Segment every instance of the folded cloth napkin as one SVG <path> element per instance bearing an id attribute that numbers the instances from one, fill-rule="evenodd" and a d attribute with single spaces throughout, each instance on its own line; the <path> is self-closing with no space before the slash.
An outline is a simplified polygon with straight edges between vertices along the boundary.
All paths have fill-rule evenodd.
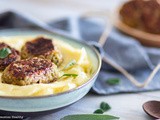
<path id="1" fill-rule="evenodd" d="M 107 56 L 114 60 L 117 63 L 127 70 L 132 74 L 141 82 L 147 77 L 154 67 L 154 66 L 158 64 L 160 60 L 160 49 L 158 48 L 150 48 L 142 46 L 139 42 L 135 39 L 120 32 L 115 28 L 113 28 L 104 46 L 105 54 Z M 160 89 L 160 85 L 159 78 L 160 73 L 159 71 L 153 80 L 147 87 L 143 88 L 137 88 L 121 74 L 114 69 L 109 65 L 103 62 L 102 68 L 98 77 L 98 78 L 92 88 L 92 92 L 103 95 L 119 93 L 124 92 L 136 92 L 143 91 L 156 90 Z M 54 30 L 59 29 L 66 31 L 66 33 L 70 33 L 71 35 L 77 39 L 81 39 L 87 41 L 98 41 L 99 38 L 104 28 L 104 26 L 100 23 L 85 19 L 79 18 L 70 17 L 70 18 L 63 19 L 47 23 L 48 26 L 54 28 Z M 23 28 L 34 29 L 32 28 L 42 29 L 42 24 L 37 23 L 33 20 L 35 19 L 30 19 L 20 14 L 15 13 L 17 12 L 6 12 L 1 14 L 0 15 L 0 29 L 17 28 Z M 106 82 L 108 78 L 120 78 L 122 82 L 118 85 L 113 86 L 111 85 L 106 84 Z"/>

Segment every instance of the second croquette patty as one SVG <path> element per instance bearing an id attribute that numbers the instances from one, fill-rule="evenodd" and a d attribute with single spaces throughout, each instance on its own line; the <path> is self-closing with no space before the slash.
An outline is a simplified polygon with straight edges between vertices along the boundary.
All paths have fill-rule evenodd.
<path id="1" fill-rule="evenodd" d="M 17 85 L 24 86 L 22 85 L 27 85 L 35 83 L 48 83 L 56 81 L 58 77 L 58 73 L 57 66 L 53 63 L 50 61 L 46 59 L 36 58 L 31 58 L 24 60 L 16 61 L 10 64 L 4 71 L 2 75 L 2 82 L 4 83 Z"/>
<path id="2" fill-rule="evenodd" d="M 63 59 L 62 56 L 61 52 L 59 51 L 55 45 L 53 45 L 53 41 L 50 39 L 42 37 L 39 37 L 31 41 L 26 42 L 24 46 L 22 48 L 21 52 L 21 56 L 24 60 L 25 59 L 32 57 L 38 57 L 48 59 L 55 63 L 55 64 L 59 66 L 61 63 Z"/>
<path id="3" fill-rule="evenodd" d="M 0 71 L 4 70 L 8 65 L 17 60 L 20 60 L 20 54 L 18 50 L 17 52 L 17 50 L 2 42 L 0 44 L 0 50 L 4 48 L 8 48 L 12 51 L 11 52 L 8 56 L 4 58 L 0 58 Z"/>

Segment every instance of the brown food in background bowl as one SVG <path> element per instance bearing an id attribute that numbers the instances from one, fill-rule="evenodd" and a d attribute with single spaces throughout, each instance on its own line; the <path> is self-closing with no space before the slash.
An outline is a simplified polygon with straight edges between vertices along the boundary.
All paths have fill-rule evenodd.
<path id="1" fill-rule="evenodd" d="M 157 0 L 131 0 L 124 4 L 120 10 L 120 16 L 122 21 L 129 26 L 134 28 L 139 29 L 143 31 L 156 34 L 160 34 L 160 5 Z"/>

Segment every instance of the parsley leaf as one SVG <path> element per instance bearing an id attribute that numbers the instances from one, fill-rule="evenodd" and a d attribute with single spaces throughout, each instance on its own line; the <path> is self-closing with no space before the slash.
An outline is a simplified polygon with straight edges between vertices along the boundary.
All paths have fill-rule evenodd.
<path id="1" fill-rule="evenodd" d="M 103 114 L 105 112 L 101 109 L 98 109 L 94 111 L 94 114 Z"/>
<path id="2" fill-rule="evenodd" d="M 117 117 L 109 115 L 95 114 L 79 114 L 75 115 L 70 115 L 63 117 L 65 118 L 59 119 L 62 120 L 117 120 L 120 118 L 118 117 Z"/>
<path id="3" fill-rule="evenodd" d="M 0 58 L 2 59 L 7 57 L 11 52 L 12 51 L 8 48 L 2 48 L 0 51 Z"/>

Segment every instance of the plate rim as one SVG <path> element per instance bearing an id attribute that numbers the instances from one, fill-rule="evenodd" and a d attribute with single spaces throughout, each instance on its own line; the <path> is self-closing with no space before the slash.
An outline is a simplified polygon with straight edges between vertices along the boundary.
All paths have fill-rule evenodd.
<path id="1" fill-rule="evenodd" d="M 80 89 L 87 85 L 94 80 L 94 78 L 98 75 L 102 64 L 102 60 L 100 55 L 98 51 L 92 46 L 89 45 L 89 43 L 88 45 L 86 41 L 79 40 L 71 37 L 67 35 L 67 36 L 62 34 L 55 31 L 55 34 L 54 32 L 44 31 L 46 30 L 32 29 L 34 30 L 28 29 L 19 29 L 15 28 L 17 29 L 13 28 L 15 29 L 10 29 L 0 30 L 0 36 L 3 36 L 1 35 L 3 31 L 4 32 L 8 33 L 11 32 L 12 34 L 18 32 L 22 32 L 31 33 L 32 31 L 32 35 L 34 31 L 34 35 L 36 33 L 43 33 L 47 35 L 53 36 L 53 35 L 63 38 L 61 39 L 65 39 L 70 40 L 79 44 L 81 44 L 85 46 L 94 52 L 97 57 L 98 61 L 98 67 L 96 71 L 88 81 L 81 85 L 73 89 L 59 93 L 55 94 L 44 95 L 40 96 L 4 96 L 0 95 L 0 100 L 1 98 L 6 99 L 33 99 L 44 98 L 53 97 L 60 96 L 66 94 L 71 93 Z M 12 32 L 13 31 L 15 32 Z"/>

